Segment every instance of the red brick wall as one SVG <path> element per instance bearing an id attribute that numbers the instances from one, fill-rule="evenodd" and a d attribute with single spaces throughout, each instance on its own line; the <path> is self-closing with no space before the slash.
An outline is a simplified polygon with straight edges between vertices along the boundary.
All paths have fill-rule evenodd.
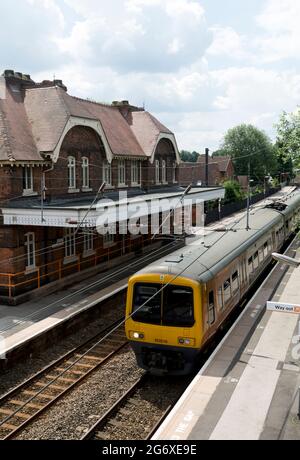
<path id="1" fill-rule="evenodd" d="M 4 166 L 0 168 L 0 203 L 2 200 L 3 206 L 6 203 L 10 203 L 7 200 L 15 198 L 23 197 L 23 168 L 14 166 Z M 42 167 L 33 167 L 33 191 L 40 194 L 41 182 L 41 175 Z"/>
<path id="2" fill-rule="evenodd" d="M 75 195 L 83 194 L 82 189 L 83 180 L 82 175 L 82 158 L 86 156 L 89 160 L 89 166 L 90 187 L 93 191 L 97 191 L 102 183 L 103 173 L 103 163 L 106 159 L 105 150 L 102 142 L 98 135 L 92 129 L 78 126 L 71 129 L 66 136 L 62 145 L 58 161 L 55 165 L 53 171 L 46 173 L 46 178 L 47 196 L 68 195 L 68 157 L 71 156 L 75 157 L 76 163 L 76 188 L 80 191 Z"/>

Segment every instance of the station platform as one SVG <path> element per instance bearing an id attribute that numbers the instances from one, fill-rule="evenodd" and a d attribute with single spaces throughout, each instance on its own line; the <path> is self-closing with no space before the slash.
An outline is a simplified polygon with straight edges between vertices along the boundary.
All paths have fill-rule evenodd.
<path id="1" fill-rule="evenodd" d="M 266 300 L 272 300 L 276 302 L 300 305 L 300 268 L 290 268 L 282 278 L 286 266 L 277 264 L 263 285 L 250 301 L 243 312 L 193 381 L 152 439 L 157 440 L 289 440 L 300 439 L 299 400 L 300 372 L 300 347 L 299 314 L 266 310 Z M 297 250 L 297 258 L 300 258 L 299 241 L 291 248 L 290 255 Z M 272 292 L 272 287 L 277 286 L 276 292 Z"/>
<path id="2" fill-rule="evenodd" d="M 62 290 L 48 295 L 30 300 L 21 305 L 15 306 L 0 305 L 0 359 L 8 356 L 15 350 L 25 346 L 29 342 L 73 319 L 93 307 L 126 290 L 129 277 L 144 266 L 178 248 L 178 243 L 174 242 L 164 247 L 159 247 L 148 254 L 130 260 L 103 273 L 100 273 L 73 285 L 66 287 Z"/>

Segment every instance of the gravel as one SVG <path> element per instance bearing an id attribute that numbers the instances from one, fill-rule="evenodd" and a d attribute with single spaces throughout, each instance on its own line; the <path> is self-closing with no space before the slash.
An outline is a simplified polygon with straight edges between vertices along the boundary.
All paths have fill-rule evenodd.
<path id="1" fill-rule="evenodd" d="M 29 357 L 23 361 L 16 364 L 11 368 L 5 371 L 0 374 L 0 396 L 6 393 L 50 364 L 58 359 L 72 349 L 89 339 L 120 318 L 121 318 L 124 313 L 124 307 L 120 306 L 112 310 L 111 309 L 101 311 L 101 318 L 92 321 L 91 324 L 81 328 L 77 331 L 64 339 L 57 342 L 47 349 L 37 354 L 35 354 L 33 358 Z"/>
<path id="2" fill-rule="evenodd" d="M 96 419 L 105 413 L 130 387 L 143 371 L 137 368 L 134 356 L 130 349 L 122 351 L 115 357 L 101 368 L 90 376 L 86 381 L 76 388 L 67 396 L 63 399 L 57 402 L 46 414 L 42 415 L 30 426 L 14 438 L 16 439 L 31 440 L 57 440 L 80 439 L 85 429 L 89 428 L 95 423 Z"/>

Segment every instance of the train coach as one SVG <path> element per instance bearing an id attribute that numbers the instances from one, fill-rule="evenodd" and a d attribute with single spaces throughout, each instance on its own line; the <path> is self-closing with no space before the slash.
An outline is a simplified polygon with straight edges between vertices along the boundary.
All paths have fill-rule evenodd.
<path id="1" fill-rule="evenodd" d="M 224 233 L 214 232 L 159 260 L 140 271 L 130 278 L 128 288 L 126 310 L 126 334 L 136 356 L 139 366 L 155 374 L 166 374 L 183 375 L 191 372 L 201 352 L 223 324 L 231 312 L 239 305 L 249 289 L 272 260 L 272 252 L 279 250 L 295 230 L 300 219 L 300 193 L 296 191 L 282 202 L 275 202 L 267 206 L 254 208 L 251 212 L 250 229 L 246 230 L 246 216 L 242 218 Z"/>

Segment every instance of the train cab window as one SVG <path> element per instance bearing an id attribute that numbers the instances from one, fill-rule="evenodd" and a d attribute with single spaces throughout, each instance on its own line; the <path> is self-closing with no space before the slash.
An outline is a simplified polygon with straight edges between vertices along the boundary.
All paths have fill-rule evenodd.
<path id="1" fill-rule="evenodd" d="M 218 303 L 219 309 L 221 312 L 224 308 L 224 299 L 223 290 L 223 286 L 220 286 L 218 289 Z"/>
<path id="2" fill-rule="evenodd" d="M 157 284 L 145 284 L 137 283 L 134 288 L 133 299 L 133 305 L 132 309 L 133 315 L 132 317 L 134 321 L 152 324 L 161 324 L 161 292 L 160 294 L 161 285 Z"/>
<path id="3" fill-rule="evenodd" d="M 231 283 L 230 278 L 226 280 L 224 284 L 224 298 L 225 304 L 230 300 L 231 296 Z"/>
<path id="4" fill-rule="evenodd" d="M 214 291 L 210 291 L 209 293 L 208 302 L 208 321 L 210 325 L 214 323 L 215 321 L 215 310 L 214 295 Z"/>
<path id="5" fill-rule="evenodd" d="M 195 322 L 194 317 L 194 310 L 193 291 L 191 287 L 170 285 L 164 289 L 163 294 L 163 302 L 162 325 L 178 327 L 182 326 L 185 327 L 189 327 L 193 326 Z"/>
<path id="6" fill-rule="evenodd" d="M 265 242 L 264 245 L 263 249 L 264 257 L 266 258 L 268 255 L 268 242 Z"/>
<path id="7" fill-rule="evenodd" d="M 239 287 L 238 272 L 239 271 L 237 271 L 233 273 L 232 278 L 232 291 L 234 295 L 237 291 L 238 291 Z"/>
<path id="8" fill-rule="evenodd" d="M 253 273 L 253 257 L 251 256 L 248 260 L 248 272 L 249 274 Z"/>
<path id="9" fill-rule="evenodd" d="M 259 264 L 259 262 L 258 251 L 254 254 L 253 258 L 253 262 L 254 270 L 256 270 L 258 268 Z"/>

